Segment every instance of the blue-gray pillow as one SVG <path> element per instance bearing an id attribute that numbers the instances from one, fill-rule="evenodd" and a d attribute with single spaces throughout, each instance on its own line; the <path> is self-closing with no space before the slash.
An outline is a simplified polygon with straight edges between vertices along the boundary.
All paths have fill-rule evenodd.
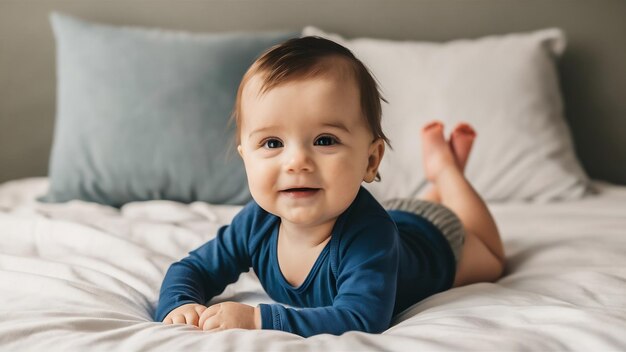
<path id="1" fill-rule="evenodd" d="M 289 38 L 299 36 L 299 32 L 271 32 L 249 33 L 240 32 L 199 34 L 132 27 L 118 27 L 92 23 L 53 12 L 50 17 L 57 45 L 57 110 L 54 139 L 49 165 L 50 190 L 40 200 L 46 202 L 63 202 L 75 199 L 97 202 L 117 207 L 132 201 L 163 199 L 185 202 L 200 201 L 224 204 L 242 204 L 251 199 L 242 162 L 231 144 L 234 126 L 228 124 L 238 85 L 245 71 L 258 55 L 266 49 Z"/>

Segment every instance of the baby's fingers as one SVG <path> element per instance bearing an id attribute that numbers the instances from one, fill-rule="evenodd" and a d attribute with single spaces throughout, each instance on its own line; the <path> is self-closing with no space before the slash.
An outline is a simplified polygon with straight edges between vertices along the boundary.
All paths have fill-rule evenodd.
<path id="1" fill-rule="evenodd" d="M 201 316 L 203 312 L 207 309 L 207 307 L 202 305 L 198 305 L 194 307 L 195 311 L 197 312 L 198 316 Z"/>
<path id="2" fill-rule="evenodd" d="M 211 331 L 211 332 L 215 331 L 224 330 L 224 327 L 219 318 L 215 315 L 212 316 L 205 320 L 201 328 L 204 331 Z"/>
<path id="3" fill-rule="evenodd" d="M 177 314 L 172 317 L 172 323 L 175 324 L 185 324 L 185 316 L 181 314 Z"/>
<path id="4" fill-rule="evenodd" d="M 194 311 L 192 312 L 188 312 L 184 314 L 185 320 L 186 318 L 186 323 L 187 325 L 191 325 L 198 326 L 198 322 L 199 318 L 198 314 Z"/>
<path id="5" fill-rule="evenodd" d="M 198 326 L 201 330 L 203 327 L 208 319 L 216 314 L 219 307 L 219 305 L 214 305 L 212 306 L 204 309 L 200 315 Z"/>

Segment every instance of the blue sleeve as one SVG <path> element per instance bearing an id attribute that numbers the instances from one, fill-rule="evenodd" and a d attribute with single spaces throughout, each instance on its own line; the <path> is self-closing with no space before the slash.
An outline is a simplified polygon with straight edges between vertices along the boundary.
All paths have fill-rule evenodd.
<path id="1" fill-rule="evenodd" d="M 213 297 L 221 293 L 227 285 L 236 281 L 241 273 L 250 270 L 250 259 L 247 246 L 250 229 L 250 219 L 253 215 L 250 207 L 246 207 L 235 217 L 230 225 L 221 227 L 218 231 L 216 237 L 193 251 L 185 258 L 172 264 L 166 274 L 160 290 L 159 300 L 154 317 L 155 321 L 161 322 L 170 311 L 184 304 L 193 303 L 204 304 Z"/>
<path id="2" fill-rule="evenodd" d="M 398 256 L 397 229 L 390 219 L 383 218 L 375 222 L 375 227 L 370 226 L 352 235 L 348 242 L 339 247 L 339 264 L 337 270 L 337 283 L 338 291 L 332 306 L 299 309 L 287 308 L 279 304 L 260 304 L 262 329 L 275 329 L 289 332 L 306 337 L 324 333 L 339 335 L 347 331 L 355 330 L 373 333 L 379 333 L 387 329 L 391 322 L 395 301 L 397 280 Z"/>

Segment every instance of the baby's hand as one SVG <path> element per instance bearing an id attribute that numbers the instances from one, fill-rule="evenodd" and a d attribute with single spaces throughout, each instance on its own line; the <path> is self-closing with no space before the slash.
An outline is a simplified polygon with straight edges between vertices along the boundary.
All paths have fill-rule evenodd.
<path id="1" fill-rule="evenodd" d="M 178 307 L 173 310 L 164 318 L 163 323 L 166 324 L 185 324 L 189 325 L 198 326 L 199 319 L 202 314 L 207 308 L 206 306 L 198 304 L 192 303 L 190 304 L 185 304 Z"/>
<path id="2" fill-rule="evenodd" d="M 260 309 L 248 305 L 235 302 L 223 302 L 211 306 L 204 310 L 200 317 L 198 326 L 203 330 L 208 331 L 216 331 L 234 328 L 253 329 L 261 329 Z"/>

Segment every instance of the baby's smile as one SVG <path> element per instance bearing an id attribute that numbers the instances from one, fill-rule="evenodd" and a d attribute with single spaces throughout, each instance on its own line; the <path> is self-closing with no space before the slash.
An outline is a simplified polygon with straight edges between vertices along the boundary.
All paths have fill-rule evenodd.
<path id="1" fill-rule="evenodd" d="M 318 194 L 321 190 L 321 188 L 296 187 L 298 188 L 291 188 L 285 189 L 280 191 L 281 194 L 294 199 L 309 198 L 310 198 Z"/>

